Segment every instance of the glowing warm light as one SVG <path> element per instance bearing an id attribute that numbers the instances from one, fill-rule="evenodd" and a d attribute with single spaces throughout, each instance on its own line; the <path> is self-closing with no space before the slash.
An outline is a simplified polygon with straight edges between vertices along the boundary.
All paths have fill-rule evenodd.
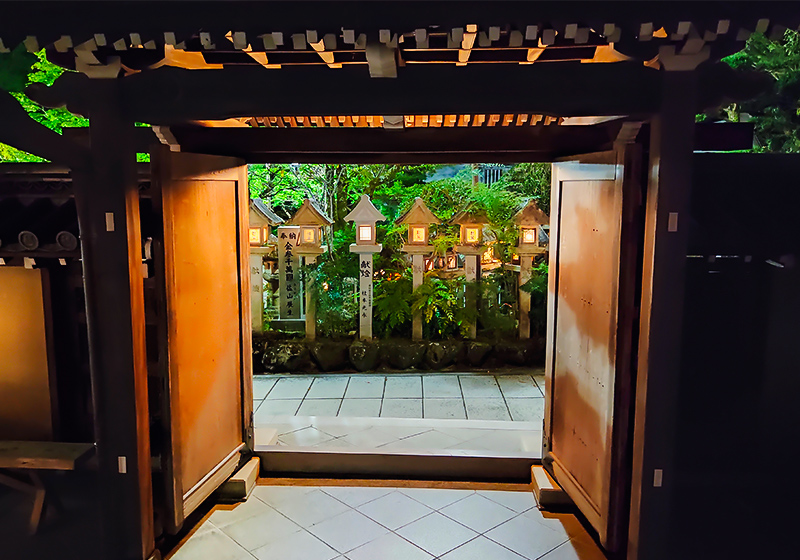
<path id="1" fill-rule="evenodd" d="M 536 228 L 522 228 L 522 243 L 537 243 Z"/>
<path id="2" fill-rule="evenodd" d="M 411 241 L 414 243 L 425 243 L 425 228 L 420 226 L 412 226 L 411 230 L 412 232 L 412 237 Z"/>
<path id="3" fill-rule="evenodd" d="M 358 228 L 358 237 L 359 241 L 372 241 L 372 227 L 369 225 L 360 225 Z"/>
<path id="4" fill-rule="evenodd" d="M 480 235 L 480 228 L 476 227 L 467 227 L 465 236 L 466 238 L 466 243 L 478 243 Z"/>
<path id="5" fill-rule="evenodd" d="M 314 228 L 304 228 L 302 234 L 302 243 L 307 244 L 314 244 L 316 241 L 316 233 Z"/>
<path id="6" fill-rule="evenodd" d="M 448 269 L 454 269 L 457 267 L 456 258 L 455 256 L 451 256 L 449 257 L 448 258 Z"/>
<path id="7" fill-rule="evenodd" d="M 249 240 L 250 244 L 262 244 L 261 228 L 249 228 Z"/>
<path id="8" fill-rule="evenodd" d="M 489 248 L 483 253 L 482 258 L 483 262 L 490 261 L 493 259 L 493 252 L 492 248 Z"/>
<path id="9" fill-rule="evenodd" d="M 263 235 L 262 240 L 263 238 L 264 242 L 267 242 L 269 238 L 269 229 L 268 227 L 264 227 L 263 230 Z"/>

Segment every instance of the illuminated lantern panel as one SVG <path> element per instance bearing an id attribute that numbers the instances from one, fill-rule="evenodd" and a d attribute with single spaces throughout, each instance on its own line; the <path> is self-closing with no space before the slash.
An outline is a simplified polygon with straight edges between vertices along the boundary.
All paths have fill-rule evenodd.
<path id="1" fill-rule="evenodd" d="M 251 245 L 260 245 L 262 242 L 262 229 L 258 227 L 253 228 L 249 228 L 249 241 Z"/>
<path id="2" fill-rule="evenodd" d="M 422 244 L 426 243 L 426 227 L 422 226 L 411 226 L 411 243 L 417 243 Z"/>
<path id="3" fill-rule="evenodd" d="M 301 242 L 303 244 L 317 244 L 317 228 L 311 227 L 302 227 Z"/>
<path id="4" fill-rule="evenodd" d="M 522 234 L 522 242 L 528 244 L 535 244 L 537 241 L 537 233 L 536 228 L 530 228 L 524 227 L 521 228 Z"/>
<path id="5" fill-rule="evenodd" d="M 480 227 L 474 227 L 470 226 L 465 228 L 465 243 L 470 244 L 475 244 L 479 243 L 480 239 L 480 235 L 481 229 Z"/>
<path id="6" fill-rule="evenodd" d="M 358 225 L 358 240 L 363 242 L 367 242 L 372 241 L 373 237 L 372 232 L 372 226 L 368 225 Z"/>
<path id="7" fill-rule="evenodd" d="M 263 236 L 262 238 L 265 243 L 269 240 L 269 229 L 268 227 L 264 227 L 263 230 Z"/>

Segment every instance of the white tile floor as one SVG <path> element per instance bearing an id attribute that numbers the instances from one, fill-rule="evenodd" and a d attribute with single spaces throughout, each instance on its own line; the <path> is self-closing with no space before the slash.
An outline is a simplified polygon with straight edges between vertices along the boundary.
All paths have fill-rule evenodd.
<path id="1" fill-rule="evenodd" d="M 246 502 L 232 506 L 216 506 L 212 512 L 168 559 L 182 560 L 429 560 L 434 558 L 446 560 L 603 560 L 605 556 L 573 515 L 540 512 L 529 488 L 523 485 L 446 488 L 413 488 L 346 486 L 280 486 L 258 485 Z"/>
<path id="2" fill-rule="evenodd" d="M 358 451 L 378 448 L 388 453 L 425 450 L 449 453 L 468 451 L 488 455 L 540 457 L 542 420 L 544 415 L 544 379 L 542 370 L 517 370 L 512 372 L 479 374 L 299 375 L 261 375 L 254 379 L 254 406 L 258 450 L 268 450 L 258 438 L 259 428 L 277 428 L 279 446 Z"/>

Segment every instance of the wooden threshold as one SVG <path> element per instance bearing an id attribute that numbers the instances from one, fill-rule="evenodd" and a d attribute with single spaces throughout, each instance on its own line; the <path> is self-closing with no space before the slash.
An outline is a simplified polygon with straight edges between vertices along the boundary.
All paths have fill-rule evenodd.
<path id="1" fill-rule="evenodd" d="M 539 458 L 515 456 L 479 456 L 427 453 L 340 452 L 297 449 L 284 450 L 277 448 L 266 450 L 256 449 L 256 454 L 261 460 L 261 477 L 309 477 L 320 476 L 346 479 L 357 478 L 492 482 L 519 483 L 531 483 L 531 466 L 542 464 Z"/>

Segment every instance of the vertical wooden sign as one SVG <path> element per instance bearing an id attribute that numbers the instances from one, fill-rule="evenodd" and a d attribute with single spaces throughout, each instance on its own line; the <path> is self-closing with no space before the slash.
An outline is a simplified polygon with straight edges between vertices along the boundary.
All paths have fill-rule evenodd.
<path id="1" fill-rule="evenodd" d="M 373 253 L 360 253 L 360 264 L 359 285 L 360 289 L 359 306 L 359 333 L 361 339 L 372 339 L 372 318 L 373 296 Z"/>
<path id="2" fill-rule="evenodd" d="M 301 308 L 300 259 L 297 250 L 300 227 L 296 226 L 279 226 L 277 235 L 278 239 L 279 285 L 280 292 L 279 301 L 280 319 L 301 319 Z"/>
<path id="3" fill-rule="evenodd" d="M 260 333 L 264 331 L 263 312 L 264 308 L 263 295 L 263 259 L 262 254 L 251 252 L 250 257 L 251 297 L 251 311 L 252 327 L 254 332 Z"/>

